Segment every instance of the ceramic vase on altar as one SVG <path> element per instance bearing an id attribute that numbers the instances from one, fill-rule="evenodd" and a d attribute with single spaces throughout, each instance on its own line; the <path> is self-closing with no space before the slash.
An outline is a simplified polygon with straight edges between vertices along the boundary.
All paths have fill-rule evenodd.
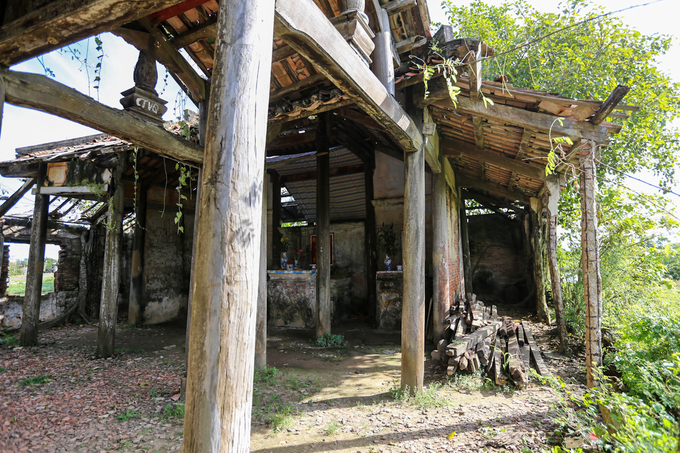
<path id="1" fill-rule="evenodd" d="M 280 262 L 280 266 L 282 270 L 286 270 L 288 267 L 287 263 L 288 263 L 286 252 L 282 252 L 281 255 Z"/>
<path id="2" fill-rule="evenodd" d="M 388 256 L 387 255 L 384 261 L 385 269 L 387 271 L 391 271 L 392 263 L 392 261 L 390 257 Z"/>

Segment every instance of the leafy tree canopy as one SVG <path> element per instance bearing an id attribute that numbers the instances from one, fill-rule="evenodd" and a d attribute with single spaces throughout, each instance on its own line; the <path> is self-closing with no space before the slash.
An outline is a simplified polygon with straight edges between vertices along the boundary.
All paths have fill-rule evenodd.
<path id="1" fill-rule="evenodd" d="M 560 3 L 557 12 L 541 13 L 522 0 L 507 1 L 503 6 L 493 6 L 478 0 L 467 6 L 456 6 L 456 0 L 443 0 L 442 4 L 452 25 L 462 37 L 481 39 L 495 49 L 497 57 L 485 62 L 485 79 L 505 75 L 514 86 L 548 91 L 575 98 L 605 100 L 617 85 L 628 85 L 631 90 L 623 102 L 641 107 L 627 120 L 614 120 L 624 126 L 621 132 L 614 136 L 611 144 L 602 154 L 602 162 L 621 171 L 632 172 L 649 169 L 661 177 L 665 185 L 672 184 L 680 150 L 679 132 L 669 124 L 680 114 L 680 86 L 657 68 L 658 59 L 671 47 L 671 37 L 660 35 L 644 35 L 625 24 L 616 16 L 607 16 L 576 25 L 580 22 L 604 14 L 604 10 L 589 0 L 571 0 Z M 600 171 L 622 177 L 613 171 L 601 166 Z M 573 25 L 574 26 L 544 38 L 551 33 Z M 516 47 L 528 42 L 533 43 L 513 51 Z"/>

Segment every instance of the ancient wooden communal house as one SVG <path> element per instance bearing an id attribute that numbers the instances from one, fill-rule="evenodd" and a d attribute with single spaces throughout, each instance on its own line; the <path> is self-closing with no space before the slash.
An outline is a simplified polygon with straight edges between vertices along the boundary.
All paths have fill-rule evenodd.
<path id="1" fill-rule="evenodd" d="M 4 2 L 0 32 L 0 63 L 6 67 L 99 32 L 112 31 L 140 50 L 133 88 L 125 93 L 124 110 L 112 109 L 44 76 L 0 70 L 0 100 L 52 113 L 98 129 L 108 135 L 22 151 L 15 161 L 0 164 L 2 175 L 28 178 L 24 191 L 35 185 L 35 210 L 31 223 L 29 276 L 21 328 L 23 344 L 37 342 L 40 281 L 51 199 L 94 199 L 97 203 L 81 221 L 92 236 L 99 227 L 101 280 L 86 279 L 99 290 L 99 355 L 113 354 L 119 299 L 129 306 L 130 322 L 149 321 L 154 310 L 188 314 L 188 371 L 184 451 L 247 450 L 253 366 L 265 365 L 267 299 L 277 322 L 314 326 L 318 335 L 331 331 L 333 315 L 344 305 L 378 323 L 395 321 L 402 331 L 402 386 L 422 388 L 426 316 L 434 340 L 446 334 L 443 321 L 452 302 L 473 291 L 500 299 L 528 300 L 546 317 L 547 262 L 551 263 L 553 300 L 559 306 L 559 281 L 554 260 L 557 201 L 566 170 L 580 166 L 584 220 L 584 269 L 589 333 L 598 332 L 598 280 L 594 206 L 594 157 L 619 127 L 607 119 L 625 117 L 630 107 L 618 105 L 627 90 L 620 86 L 606 102 L 575 100 L 483 80 L 482 59 L 493 55 L 482 43 L 455 37 L 447 26 L 432 35 L 426 2 L 413 0 L 369 1 L 303 0 L 236 1 L 232 0 L 107 0 Z M 193 142 L 164 129 L 158 118 L 165 107 L 155 93 L 154 60 L 166 66 L 200 111 L 197 133 Z M 384 273 L 376 239 L 377 228 L 392 224 L 400 246 L 393 261 L 403 263 L 403 272 Z M 456 59 L 459 93 L 454 103 L 441 71 L 435 72 L 426 96 L 421 65 L 439 66 L 446 59 Z M 185 233 L 175 234 L 174 212 L 160 220 L 162 205 L 175 205 L 164 188 L 190 179 L 180 223 Z M 302 255 L 302 270 L 280 273 L 282 252 L 291 253 L 280 239 Z M 162 295 L 161 265 L 172 266 L 174 302 Z M 123 241 L 124 218 L 136 210 L 131 243 Z M 556 175 L 546 177 L 545 166 L 551 150 L 557 157 Z M 588 367 L 599 362 L 599 348 L 588 349 Z M 468 215 L 481 207 L 495 214 L 467 220 Z M 433 57 L 428 43 L 437 38 L 443 51 Z M 158 261 L 161 247 L 172 250 L 172 260 Z M 551 137 L 568 137 L 573 145 L 551 141 Z M 300 299 L 285 298 L 292 292 L 301 293 Z M 333 287 L 346 298 L 332 297 Z M 298 226 L 281 229 L 281 221 Z"/>

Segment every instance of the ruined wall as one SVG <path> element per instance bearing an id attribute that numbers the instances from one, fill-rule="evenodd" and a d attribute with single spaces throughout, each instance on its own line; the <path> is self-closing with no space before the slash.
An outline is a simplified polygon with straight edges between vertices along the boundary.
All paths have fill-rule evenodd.
<path id="1" fill-rule="evenodd" d="M 4 244 L 3 251 L 3 257 L 0 270 L 0 296 L 4 296 L 6 293 L 8 284 L 9 268 L 9 246 Z"/>
<path id="2" fill-rule="evenodd" d="M 471 263 L 473 270 L 473 288 L 479 299 L 486 301 L 495 301 L 499 303 L 518 303 L 526 296 L 526 273 L 529 262 L 525 255 L 522 225 L 520 221 L 507 219 L 495 214 L 489 215 L 477 215 L 469 216 L 468 228 L 470 245 Z"/>
<path id="3" fill-rule="evenodd" d="M 175 210 L 169 207 L 164 212 L 154 207 L 149 207 L 147 211 L 145 241 L 143 278 L 144 282 L 142 317 L 144 324 L 156 324 L 172 320 L 180 316 L 186 316 L 190 279 L 194 216 L 193 212 L 183 212 L 184 224 L 184 233 L 178 233 L 177 226 L 174 222 Z M 125 276 L 126 281 L 130 281 L 130 268 L 128 267 Z"/>

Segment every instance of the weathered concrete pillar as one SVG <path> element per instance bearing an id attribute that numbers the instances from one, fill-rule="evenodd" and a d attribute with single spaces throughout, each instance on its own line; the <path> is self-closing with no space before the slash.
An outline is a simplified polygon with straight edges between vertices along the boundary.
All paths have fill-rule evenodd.
<path id="1" fill-rule="evenodd" d="M 567 333 L 562 289 L 558 263 L 557 260 L 557 248 L 558 206 L 560 195 L 561 182 L 559 175 L 552 175 L 546 178 L 546 191 L 548 199 L 547 205 L 548 223 L 548 260 L 551 279 L 552 297 L 558 331 L 560 342 L 560 353 L 566 353 L 566 342 Z"/>
<path id="2" fill-rule="evenodd" d="M 600 271 L 599 242 L 597 231 L 597 214 L 596 201 L 597 185 L 595 161 L 597 149 L 597 145 L 593 142 L 591 147 L 582 147 L 580 153 L 580 159 L 581 222 L 582 234 L 581 238 L 583 283 L 586 312 L 586 357 L 587 385 L 590 389 L 597 385 L 593 371 L 602 364 L 602 347 L 601 328 L 602 306 L 602 287 Z"/>
<path id="3" fill-rule="evenodd" d="M 274 0 L 223 0 L 219 6 L 217 40 L 210 98 L 201 193 L 191 320 L 191 331 L 184 430 L 184 453 L 249 452 L 253 380 L 257 298 L 260 276 L 261 233 L 264 162 L 274 14 Z"/>
<path id="4" fill-rule="evenodd" d="M 449 247 L 449 241 L 447 195 L 448 189 L 446 181 L 446 173 L 443 171 L 433 175 L 434 182 L 432 200 L 433 250 L 432 256 L 433 262 L 433 335 L 435 344 L 443 338 L 446 330 L 443 321 L 446 316 L 451 304 L 451 285 L 449 269 L 450 252 Z M 439 155 L 440 165 L 445 168 L 445 156 Z"/>
<path id="5" fill-rule="evenodd" d="M 131 268 L 131 276 L 128 315 L 128 323 L 132 325 L 138 325 L 142 323 L 143 309 L 143 301 L 144 281 L 143 277 L 144 263 L 144 255 L 147 207 L 147 189 L 146 184 L 138 184 L 139 197 L 136 202 L 135 213 L 135 221 Z"/>
<path id="6" fill-rule="evenodd" d="M 38 344 L 38 328 L 41 298 L 45 248 L 49 199 L 49 195 L 42 195 L 38 192 L 35 197 L 33 218 L 31 225 L 31 231 L 25 294 L 20 332 L 20 345 L 25 346 L 32 346 Z M 48 164 L 41 163 L 35 189 L 40 190 L 44 184 Z"/>
<path id="7" fill-rule="evenodd" d="M 401 388 L 413 392 L 422 390 L 424 373 L 425 285 L 425 171 L 424 148 L 416 152 L 406 152 L 404 158 L 406 174 L 404 198 L 404 242 L 402 251 L 403 257 L 403 291 L 401 345 L 402 358 L 401 365 Z"/>
<path id="8" fill-rule="evenodd" d="M 102 280 L 100 306 L 100 315 L 97 345 L 97 356 L 103 358 L 107 358 L 113 355 L 115 344 L 115 333 L 118 310 L 118 301 L 121 265 L 122 222 L 124 213 L 124 186 L 123 175 L 126 167 L 127 153 L 123 152 L 118 154 L 114 177 L 112 183 L 112 195 L 109 202 Z"/>
<path id="9" fill-rule="evenodd" d="M 377 325 L 377 301 L 376 288 L 377 254 L 376 222 L 375 209 L 373 204 L 374 190 L 374 186 L 375 156 L 373 154 L 372 159 L 366 163 L 365 176 L 365 205 L 366 213 L 365 228 L 364 232 L 365 236 L 365 254 L 367 277 L 367 302 L 369 306 L 369 315 L 374 325 Z"/>
<path id="10" fill-rule="evenodd" d="M 330 233 L 330 174 L 329 141 L 328 132 L 330 128 L 328 113 L 324 113 L 319 116 L 317 131 L 317 176 L 317 202 L 316 209 L 317 217 L 316 260 L 317 264 L 316 283 L 317 318 L 316 327 L 317 338 L 331 332 L 330 274 L 331 266 Z"/>

